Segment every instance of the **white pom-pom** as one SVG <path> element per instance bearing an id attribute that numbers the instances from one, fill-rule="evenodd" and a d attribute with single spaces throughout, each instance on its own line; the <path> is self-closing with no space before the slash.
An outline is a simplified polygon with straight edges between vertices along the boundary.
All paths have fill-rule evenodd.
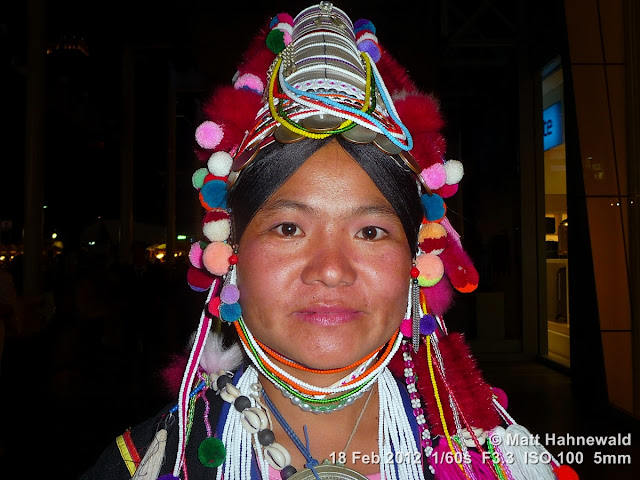
<path id="1" fill-rule="evenodd" d="M 446 173 L 446 184 L 451 185 L 459 183 L 462 178 L 464 174 L 463 166 L 461 162 L 457 160 L 449 160 L 445 162 L 444 166 Z"/>
<path id="2" fill-rule="evenodd" d="M 364 33 L 358 37 L 356 43 L 358 44 L 365 40 L 370 40 L 377 44 L 379 43 L 377 36 L 372 33 L 366 32 L 368 33 Z"/>
<path id="3" fill-rule="evenodd" d="M 226 176 L 229 174 L 233 162 L 233 158 L 226 152 L 220 151 L 212 154 L 207 163 L 208 170 L 212 175 L 221 177 Z"/>
<path id="4" fill-rule="evenodd" d="M 283 32 L 287 32 L 291 35 L 293 35 L 293 27 L 289 24 L 285 22 L 281 22 L 277 24 L 272 28 L 282 30 Z"/>
<path id="5" fill-rule="evenodd" d="M 230 229 L 230 223 L 229 219 L 221 219 L 219 220 L 213 221 L 205 223 L 203 227 L 203 233 L 210 241 L 215 242 L 215 241 L 222 242 L 226 241 L 229 237 L 231 232 Z"/>

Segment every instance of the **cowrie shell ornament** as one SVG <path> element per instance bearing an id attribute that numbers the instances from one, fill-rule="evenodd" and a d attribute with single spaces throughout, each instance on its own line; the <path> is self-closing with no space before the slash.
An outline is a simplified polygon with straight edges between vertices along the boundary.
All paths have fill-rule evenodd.
<path id="1" fill-rule="evenodd" d="M 281 470 L 285 467 L 291 463 L 291 457 L 288 451 L 282 446 L 275 442 L 270 445 L 264 448 L 265 457 L 270 465 L 277 470 Z"/>
<path id="2" fill-rule="evenodd" d="M 254 407 L 243 410 L 241 420 L 243 426 L 249 433 L 254 434 L 261 430 L 268 428 L 269 424 L 267 415 L 262 409 Z"/>
<path id="3" fill-rule="evenodd" d="M 224 388 L 220 390 L 220 396 L 224 401 L 229 403 L 233 403 L 235 399 L 241 395 L 241 393 L 235 386 L 230 383 L 227 383 Z"/>

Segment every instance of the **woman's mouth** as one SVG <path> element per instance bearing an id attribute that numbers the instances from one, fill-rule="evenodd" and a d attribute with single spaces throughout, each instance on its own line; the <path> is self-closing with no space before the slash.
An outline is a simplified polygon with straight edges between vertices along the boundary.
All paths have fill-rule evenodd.
<path id="1" fill-rule="evenodd" d="M 362 313 L 361 311 L 355 309 L 339 306 L 315 306 L 310 308 L 306 308 L 298 311 L 294 314 L 297 318 L 303 321 L 323 326 L 328 326 L 337 325 L 350 322 L 359 318 Z"/>

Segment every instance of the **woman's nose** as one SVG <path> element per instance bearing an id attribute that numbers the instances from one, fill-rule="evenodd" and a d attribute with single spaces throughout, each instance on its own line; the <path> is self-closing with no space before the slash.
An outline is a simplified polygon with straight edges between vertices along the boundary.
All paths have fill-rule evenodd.
<path id="1" fill-rule="evenodd" d="M 334 239 L 317 242 L 309 256 L 302 273 L 302 279 L 305 284 L 321 283 L 328 287 L 347 286 L 353 284 L 357 276 L 352 255 L 350 254 L 348 246 L 344 242 Z"/>

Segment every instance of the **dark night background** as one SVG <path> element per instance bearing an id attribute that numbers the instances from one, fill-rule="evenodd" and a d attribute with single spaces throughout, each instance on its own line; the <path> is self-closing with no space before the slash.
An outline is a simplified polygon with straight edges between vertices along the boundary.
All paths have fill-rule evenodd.
<path id="1" fill-rule="evenodd" d="M 45 216 L 44 239 L 56 231 L 66 250 L 81 256 L 89 237 L 101 234 L 87 229 L 100 220 L 120 219 L 120 165 L 122 134 L 122 57 L 125 46 L 134 51 L 134 222 L 164 231 L 167 213 L 167 135 L 170 75 L 176 75 L 176 231 L 195 236 L 202 214 L 190 177 L 198 166 L 192 153 L 193 133 L 200 120 L 200 106 L 215 85 L 230 82 L 237 62 L 257 29 L 280 11 L 294 15 L 313 2 L 128 1 L 94 2 L 51 0 L 43 2 L 46 45 L 53 51 L 45 57 L 43 166 Z M 169 401 L 156 375 L 170 354 L 181 350 L 197 323 L 204 298 L 187 287 L 183 266 L 147 265 L 153 280 L 141 281 L 128 265 L 113 265 L 110 270 L 92 271 L 96 259 L 76 260 L 76 270 L 55 270 L 45 278 L 56 304 L 56 312 L 41 329 L 18 335 L 8 343 L 2 367 L 2 408 L 7 418 L 1 428 L 0 465 L 32 463 L 33 479 L 53 471 L 72 479 L 116 436 Z M 482 291 L 505 291 L 508 334 L 519 339 L 520 291 L 518 286 L 520 247 L 518 68 L 531 74 L 564 49 L 562 1 L 473 0 L 378 2 L 370 1 L 333 2 L 353 19 L 368 18 L 375 24 L 380 42 L 405 66 L 419 87 L 440 97 L 450 158 L 460 158 L 466 170 L 459 193 L 448 202 L 449 213 L 480 273 Z M 3 154 L 0 163 L 0 220 L 11 220 L 13 229 L 1 232 L 0 243 L 21 244 L 24 221 L 24 162 L 26 151 L 26 110 L 27 46 L 29 38 L 28 1 L 5 2 L 0 7 L 0 64 Z M 473 298 L 460 298 L 449 318 L 450 328 L 474 335 Z M 65 44 L 84 45 L 87 51 L 55 49 Z M 16 282 L 20 289 L 20 272 L 15 270 Z M 165 241 L 161 232 L 155 242 Z"/>

